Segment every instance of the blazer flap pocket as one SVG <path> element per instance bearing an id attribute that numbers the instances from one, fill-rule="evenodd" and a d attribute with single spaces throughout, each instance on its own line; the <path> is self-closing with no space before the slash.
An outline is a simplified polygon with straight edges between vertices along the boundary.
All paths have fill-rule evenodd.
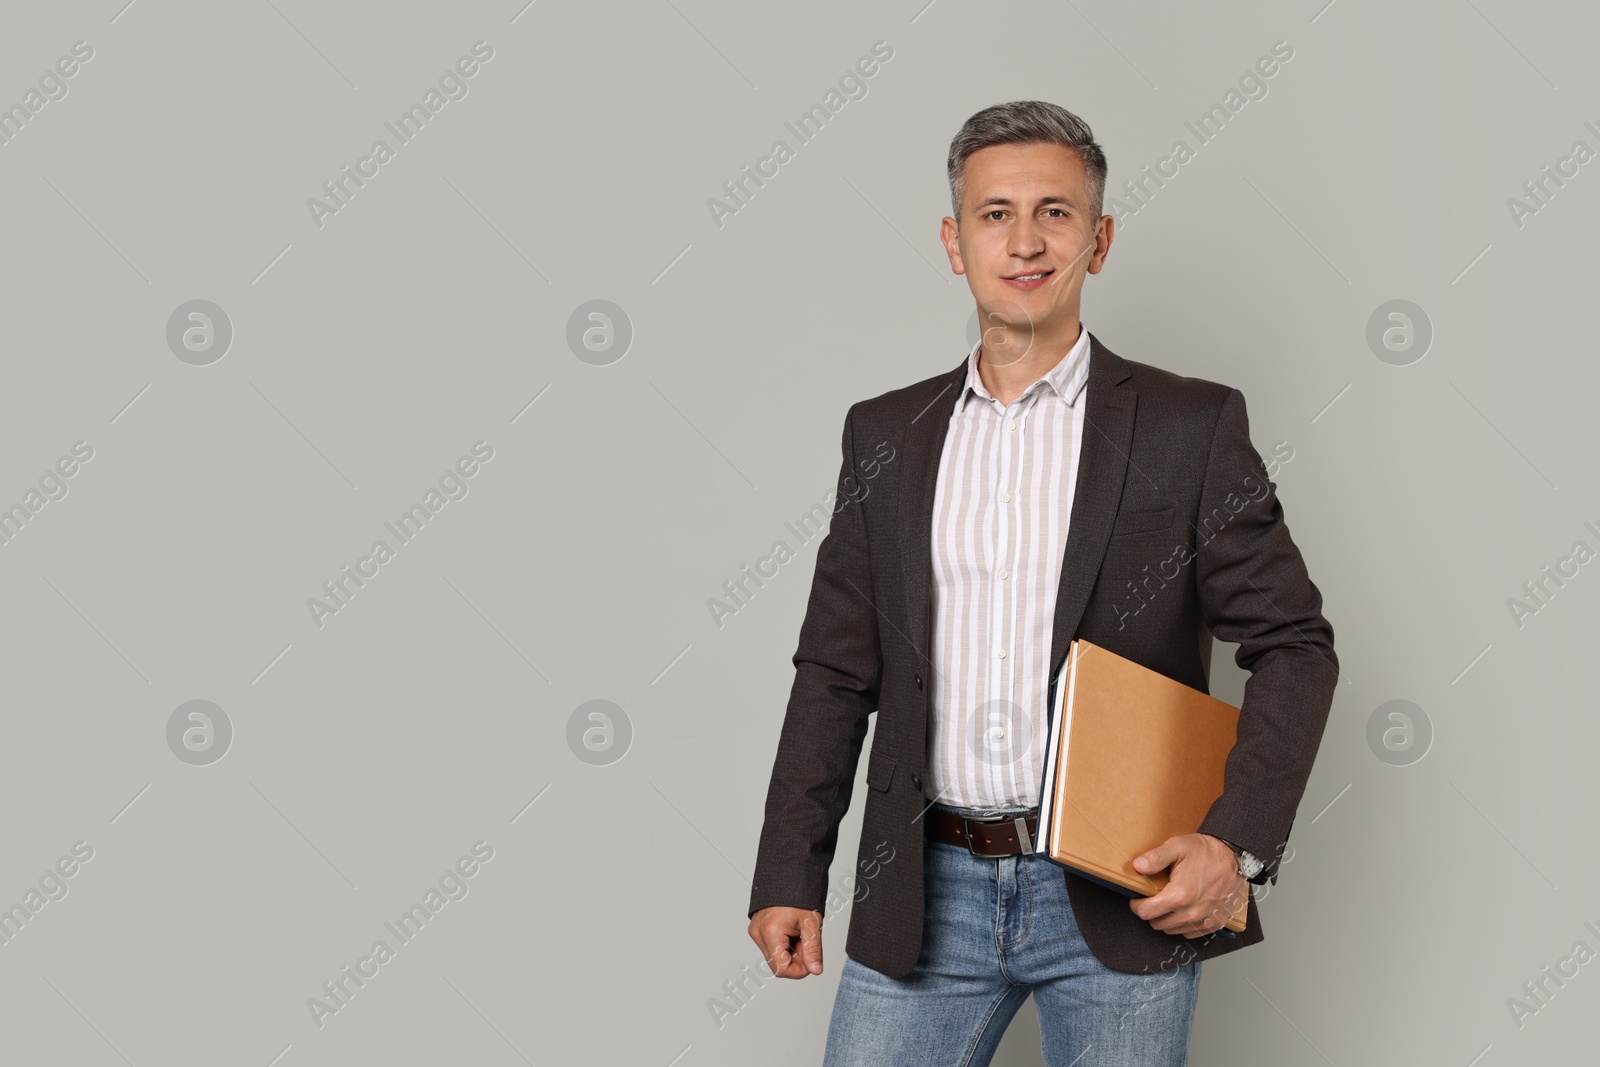
<path id="1" fill-rule="evenodd" d="M 867 784 L 875 790 L 888 791 L 897 763 L 897 759 L 875 749 L 870 750 L 866 779 Z"/>
<path id="2" fill-rule="evenodd" d="M 1112 531 L 1113 535 L 1130 534 L 1171 529 L 1174 517 L 1174 510 L 1171 506 L 1151 511 L 1126 512 L 1119 515 Z"/>

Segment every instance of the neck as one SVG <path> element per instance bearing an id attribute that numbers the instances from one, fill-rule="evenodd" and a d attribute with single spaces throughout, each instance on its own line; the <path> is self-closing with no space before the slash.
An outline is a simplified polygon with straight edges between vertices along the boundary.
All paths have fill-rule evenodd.
<path id="1" fill-rule="evenodd" d="M 986 331 L 978 358 L 978 371 L 985 388 L 1003 404 L 1008 405 L 1032 384 L 1056 367 L 1079 340 L 1081 335 L 1081 323 L 1075 316 L 1073 322 L 1052 339 L 1040 334 L 1019 337 L 1009 336 L 1003 326 Z M 1022 356 L 1013 358 L 1008 353 L 1024 349 Z"/>

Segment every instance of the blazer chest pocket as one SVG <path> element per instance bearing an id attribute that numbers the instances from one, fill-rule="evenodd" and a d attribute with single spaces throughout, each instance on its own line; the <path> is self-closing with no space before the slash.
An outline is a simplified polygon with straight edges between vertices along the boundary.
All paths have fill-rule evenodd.
<path id="1" fill-rule="evenodd" d="M 1113 536 L 1168 530 L 1172 529 L 1174 517 L 1174 509 L 1169 506 L 1158 510 L 1131 512 L 1119 514 L 1112 531 Z"/>
<path id="2" fill-rule="evenodd" d="M 897 759 L 875 749 L 870 750 L 866 779 L 867 784 L 873 789 L 880 791 L 888 791 L 897 763 Z"/>

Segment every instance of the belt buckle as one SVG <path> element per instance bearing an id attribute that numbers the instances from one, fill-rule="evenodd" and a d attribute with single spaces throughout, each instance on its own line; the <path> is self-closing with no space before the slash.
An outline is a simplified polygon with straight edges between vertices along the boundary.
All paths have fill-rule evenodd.
<path id="1" fill-rule="evenodd" d="M 1025 855 L 1033 852 L 1033 844 L 1026 825 L 1026 813 L 1014 817 L 1000 816 L 979 817 L 963 816 L 962 832 L 970 854 L 982 858 L 996 858 L 977 853 L 973 844 L 971 829 L 972 824 L 988 826 L 993 825 L 1000 825 L 1010 822 L 1014 824 L 1018 840 L 1021 845 L 1021 854 Z"/>

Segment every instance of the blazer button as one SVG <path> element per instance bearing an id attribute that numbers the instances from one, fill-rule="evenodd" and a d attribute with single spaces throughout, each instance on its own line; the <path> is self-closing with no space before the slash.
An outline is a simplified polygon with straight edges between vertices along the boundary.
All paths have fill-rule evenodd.
<path id="1" fill-rule="evenodd" d="M 920 675 L 915 675 L 915 683 L 919 691 L 923 691 L 923 681 Z"/>
<path id="2" fill-rule="evenodd" d="M 922 788 L 922 781 L 919 775 L 913 774 L 912 777 L 912 782 L 915 788 L 919 790 Z"/>

